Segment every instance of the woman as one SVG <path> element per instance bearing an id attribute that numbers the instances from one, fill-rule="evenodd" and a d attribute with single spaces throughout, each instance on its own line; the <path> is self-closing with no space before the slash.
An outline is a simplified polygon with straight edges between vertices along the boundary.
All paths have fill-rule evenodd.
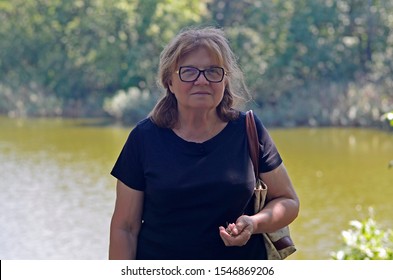
<path id="1" fill-rule="evenodd" d="M 255 181 L 252 165 L 249 155 L 245 125 L 245 113 L 235 109 L 235 104 L 247 91 L 242 74 L 222 30 L 209 27 L 197 29 L 186 29 L 179 33 L 166 47 L 160 55 L 159 78 L 167 93 L 156 105 L 149 117 L 139 122 L 130 134 L 111 173 L 117 180 L 117 197 L 111 225 L 109 259 L 267 259 L 261 233 L 274 231 L 292 222 L 297 216 L 299 209 L 299 201 L 277 149 L 261 121 L 255 116 L 262 148 L 260 159 L 260 176 L 269 187 L 268 204 L 261 212 L 253 215 L 252 210 L 252 198 Z"/>

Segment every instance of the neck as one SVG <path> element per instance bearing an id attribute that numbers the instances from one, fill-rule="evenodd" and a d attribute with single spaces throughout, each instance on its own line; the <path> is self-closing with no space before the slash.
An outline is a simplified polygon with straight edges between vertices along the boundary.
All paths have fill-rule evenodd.
<path id="1" fill-rule="evenodd" d="M 177 123 L 173 130 L 177 135 L 187 141 L 201 143 L 206 141 L 210 139 L 216 135 L 225 127 L 226 123 L 221 120 L 218 116 L 215 110 L 207 113 L 191 114 L 179 114 L 179 118 Z"/>

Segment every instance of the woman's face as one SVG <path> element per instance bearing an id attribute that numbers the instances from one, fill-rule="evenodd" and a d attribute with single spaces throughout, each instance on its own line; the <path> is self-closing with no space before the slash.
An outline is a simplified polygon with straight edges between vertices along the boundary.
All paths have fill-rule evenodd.
<path id="1" fill-rule="evenodd" d="M 174 72 L 169 83 L 169 87 L 171 91 L 175 96 L 177 100 L 179 110 L 186 109 L 184 110 L 197 109 L 205 109 L 207 110 L 216 108 L 220 103 L 223 97 L 225 87 L 227 82 L 225 75 L 222 81 L 217 83 L 209 82 L 202 73 L 201 73 L 196 81 L 192 82 L 187 82 L 181 81 L 178 73 Z M 214 66 L 218 66 L 222 67 L 222 65 L 218 65 L 217 59 L 204 47 L 200 47 L 181 58 L 178 69 L 183 66 L 191 66 L 199 69 L 200 70 L 204 70 Z"/>

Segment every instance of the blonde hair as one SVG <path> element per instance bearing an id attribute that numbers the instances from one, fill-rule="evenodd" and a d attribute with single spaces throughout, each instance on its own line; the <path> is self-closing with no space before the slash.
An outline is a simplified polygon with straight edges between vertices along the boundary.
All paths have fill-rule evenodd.
<path id="1" fill-rule="evenodd" d="M 222 100 L 217 107 L 218 116 L 224 121 L 229 121 L 238 118 L 239 114 L 238 107 L 244 103 L 245 99 L 249 97 L 249 93 L 244 81 L 243 73 L 237 64 L 237 60 L 229 45 L 228 41 L 223 30 L 212 27 L 204 27 L 202 28 L 187 28 L 182 30 L 163 50 L 160 56 L 159 69 L 158 73 L 159 83 L 165 90 L 165 94 L 158 102 L 150 114 L 152 121 L 161 127 L 173 128 L 177 121 L 178 115 L 176 98 L 171 92 L 169 88 L 169 83 L 173 73 L 179 65 L 179 60 L 186 54 L 195 50 L 200 47 L 206 47 L 217 59 L 227 72 L 227 84 L 224 90 L 224 95 Z"/>

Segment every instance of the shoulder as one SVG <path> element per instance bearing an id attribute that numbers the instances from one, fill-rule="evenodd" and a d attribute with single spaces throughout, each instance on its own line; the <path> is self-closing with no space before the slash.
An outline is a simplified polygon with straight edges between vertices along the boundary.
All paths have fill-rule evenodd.
<path id="1" fill-rule="evenodd" d="M 127 142 L 128 144 L 132 143 L 136 144 L 137 143 L 142 144 L 145 140 L 150 138 L 153 134 L 154 135 L 159 128 L 149 119 L 151 118 L 146 118 L 136 123 L 136 124 L 131 130 L 128 136 Z"/>
<path id="2" fill-rule="evenodd" d="M 235 119 L 231 121 L 234 124 L 241 125 L 245 125 L 246 121 L 246 113 L 248 112 L 243 111 L 239 111 L 238 117 Z"/>
<path id="3" fill-rule="evenodd" d="M 253 111 L 252 110 L 253 117 L 254 115 L 255 124 L 256 126 L 259 139 L 264 139 L 264 137 L 269 136 L 267 129 L 264 124 L 260 117 Z M 244 131 L 246 128 L 246 120 L 247 112 L 250 112 L 248 111 L 239 111 L 239 115 L 237 119 L 230 121 L 232 127 L 236 128 L 236 129 Z"/>
<path id="4" fill-rule="evenodd" d="M 248 112 L 252 112 L 255 121 L 255 125 L 257 129 L 257 131 L 259 138 L 262 138 L 263 135 L 267 133 L 267 130 L 263 123 L 263 122 L 259 116 L 253 111 L 249 111 L 245 112 L 241 112 L 239 118 L 241 122 L 245 123 L 246 121 L 246 116 Z"/>
<path id="5" fill-rule="evenodd" d="M 156 126 L 148 116 L 147 118 L 146 118 L 142 120 L 137 123 L 134 129 L 145 130 L 149 130 L 158 128 L 157 125 Z"/>
<path id="6" fill-rule="evenodd" d="M 131 134 L 145 134 L 159 129 L 157 125 L 153 123 L 151 119 L 149 118 L 145 118 L 137 123 L 133 129 L 131 130 Z"/>
<path id="7" fill-rule="evenodd" d="M 257 125 L 257 126 L 259 125 L 263 125 L 262 122 L 262 121 L 259 116 L 254 112 L 256 111 L 250 110 L 248 111 L 240 111 L 239 117 L 238 120 L 245 120 L 247 114 L 250 112 L 252 113 L 254 118 Z"/>

